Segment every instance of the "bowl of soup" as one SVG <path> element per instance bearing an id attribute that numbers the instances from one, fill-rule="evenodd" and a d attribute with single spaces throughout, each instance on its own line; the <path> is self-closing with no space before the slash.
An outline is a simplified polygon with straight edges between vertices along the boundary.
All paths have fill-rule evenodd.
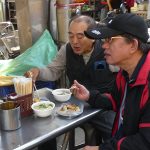
<path id="1" fill-rule="evenodd" d="M 39 102 L 33 103 L 31 107 L 33 110 L 36 116 L 41 117 L 47 117 L 51 115 L 55 107 L 55 104 L 53 102 L 47 101 L 41 101 Z"/>
<path id="2" fill-rule="evenodd" d="M 55 99 L 60 102 L 64 102 L 68 101 L 71 97 L 71 93 L 72 94 L 70 90 L 71 89 L 59 88 L 61 89 L 56 89 L 52 91 L 52 93 Z"/>

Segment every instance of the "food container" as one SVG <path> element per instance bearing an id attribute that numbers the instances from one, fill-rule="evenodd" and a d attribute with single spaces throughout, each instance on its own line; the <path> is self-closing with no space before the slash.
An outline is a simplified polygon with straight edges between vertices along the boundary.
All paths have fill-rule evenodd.
<path id="1" fill-rule="evenodd" d="M 71 89 L 60 88 L 62 89 L 57 89 L 52 91 L 52 93 L 54 97 L 57 101 L 62 102 L 68 101 L 71 97 L 71 93 L 72 94 L 70 90 Z"/>
<path id="2" fill-rule="evenodd" d="M 25 96 L 19 96 L 15 93 L 13 93 L 8 95 L 7 96 L 7 101 L 12 101 L 16 103 L 18 105 L 20 105 L 21 117 L 25 117 L 31 115 L 33 112 L 31 108 L 31 106 L 33 103 L 33 94 L 23 95 Z"/>
<path id="3" fill-rule="evenodd" d="M 18 77 L 14 78 L 13 77 L 14 88 L 15 86 L 15 91 L 18 96 L 22 96 L 26 95 L 31 94 L 33 90 L 32 79 L 32 78 Z"/>
<path id="4" fill-rule="evenodd" d="M 21 117 L 25 117 L 31 115 L 33 111 L 32 112 L 31 106 L 33 102 L 33 91 L 32 78 L 28 78 L 21 76 L 23 77 L 17 77 L 13 78 L 13 81 L 15 89 L 15 93 L 8 94 L 6 99 L 6 101 L 11 101 L 17 104 L 18 105 L 20 105 Z"/>
<path id="5" fill-rule="evenodd" d="M 36 116 L 41 117 L 47 117 L 51 115 L 54 108 L 55 108 L 55 104 L 53 102 L 47 101 L 40 101 L 42 102 L 37 102 L 33 104 L 32 104 L 31 108 L 32 108 Z"/>
<path id="6" fill-rule="evenodd" d="M 78 116 L 82 114 L 83 113 L 84 105 L 80 102 L 78 102 L 74 103 L 76 102 L 72 103 L 68 102 L 69 103 L 64 103 L 58 108 L 57 113 L 59 115 L 68 119 L 73 119 L 73 118 Z"/>
<path id="7" fill-rule="evenodd" d="M 15 130 L 21 127 L 21 121 L 20 110 L 20 106 L 18 105 L 16 105 L 16 103 L 10 101 L 6 101 L 8 102 L 5 102 L 1 104 L 0 105 L 0 126 L 2 130 Z"/>

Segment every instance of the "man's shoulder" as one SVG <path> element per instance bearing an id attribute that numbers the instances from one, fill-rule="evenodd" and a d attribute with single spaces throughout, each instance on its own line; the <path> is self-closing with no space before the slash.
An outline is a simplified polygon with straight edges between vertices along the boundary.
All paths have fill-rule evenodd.
<path id="1" fill-rule="evenodd" d="M 100 55 L 104 56 L 104 49 L 102 47 L 102 42 L 100 40 L 96 40 L 94 46 L 94 52 Z"/>
<path id="2" fill-rule="evenodd" d="M 66 50 L 71 49 L 71 45 L 68 41 L 66 44 Z"/>
<path id="3" fill-rule="evenodd" d="M 70 43 L 68 43 L 70 42 L 66 43 L 66 53 L 69 54 L 74 54 L 73 50 Z"/>
<path id="4" fill-rule="evenodd" d="M 100 40 L 96 40 L 95 42 L 95 46 L 96 46 L 102 49 L 102 42 Z"/>

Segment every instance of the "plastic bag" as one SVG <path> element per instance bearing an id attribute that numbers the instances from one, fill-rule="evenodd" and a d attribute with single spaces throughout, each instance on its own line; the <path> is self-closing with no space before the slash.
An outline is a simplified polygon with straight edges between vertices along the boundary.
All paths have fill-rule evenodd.
<path id="1" fill-rule="evenodd" d="M 45 30 L 41 36 L 38 40 L 33 46 L 28 49 L 23 53 L 14 59 L 12 60 L 10 60 L 6 63 L 2 62 L 1 64 L 0 62 L 0 75 L 18 76 L 22 76 L 25 72 L 34 67 L 36 67 L 40 68 L 45 66 L 49 64 L 53 59 L 56 56 L 57 52 L 57 47 L 54 42 L 48 30 Z"/>

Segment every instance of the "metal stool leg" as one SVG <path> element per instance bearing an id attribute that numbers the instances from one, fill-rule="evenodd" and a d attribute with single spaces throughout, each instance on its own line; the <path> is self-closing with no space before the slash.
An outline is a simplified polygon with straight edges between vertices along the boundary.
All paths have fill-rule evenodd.
<path id="1" fill-rule="evenodd" d="M 69 150 L 77 150 L 83 148 L 85 145 L 85 143 L 77 145 L 75 145 L 75 130 L 74 128 L 71 132 L 70 130 L 69 139 Z"/>
<path id="2" fill-rule="evenodd" d="M 69 150 L 74 150 L 75 148 L 75 129 L 74 129 L 70 131 L 69 138 Z"/>
<path id="3" fill-rule="evenodd" d="M 68 149 L 69 150 L 76 150 L 84 147 L 86 144 L 87 143 L 90 141 L 92 136 L 93 130 L 88 130 L 90 129 L 86 126 L 80 126 L 80 128 L 82 128 L 84 132 L 85 136 L 85 143 L 84 144 L 76 145 L 75 144 L 75 129 L 72 130 L 66 133 L 64 138 L 63 143 L 61 150 L 66 150 L 68 144 L 69 144 Z"/>
<path id="4" fill-rule="evenodd" d="M 68 133 L 65 133 L 65 137 L 64 137 L 61 150 L 66 150 L 69 140 L 69 138 L 70 132 L 66 132 Z"/>

